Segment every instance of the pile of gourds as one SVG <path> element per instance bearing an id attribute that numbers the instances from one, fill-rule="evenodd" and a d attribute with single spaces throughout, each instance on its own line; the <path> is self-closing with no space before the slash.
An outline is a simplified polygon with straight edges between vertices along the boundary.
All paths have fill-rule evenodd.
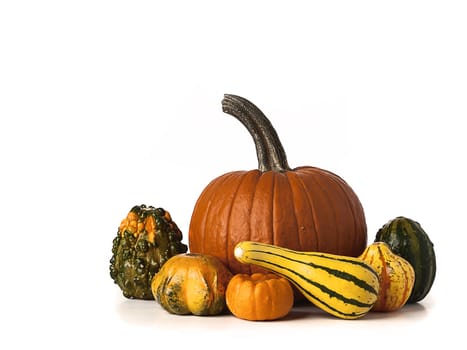
<path id="1" fill-rule="evenodd" d="M 243 97 L 226 94 L 222 102 L 223 111 L 235 117 L 246 127 L 254 140 L 258 161 L 258 169 L 247 171 L 235 171 L 220 176 L 211 181 L 202 192 L 194 207 L 188 233 L 188 247 L 181 243 L 182 235 L 165 210 L 152 208 L 151 215 L 135 206 L 121 223 L 113 246 L 111 264 L 111 276 L 128 298 L 154 298 L 167 311 L 174 314 L 215 315 L 229 311 L 237 317 L 248 320 L 272 320 L 282 318 L 288 314 L 296 301 L 305 299 L 330 314 L 343 319 L 356 319 L 372 311 L 388 312 L 398 310 L 406 304 L 421 301 L 431 289 L 436 273 L 436 260 L 432 242 L 427 234 L 416 221 L 401 216 L 389 221 L 377 232 L 373 243 L 367 245 L 367 229 L 363 208 L 356 194 L 344 180 L 332 172 L 311 166 L 290 168 L 283 148 L 271 123 L 257 107 Z"/>

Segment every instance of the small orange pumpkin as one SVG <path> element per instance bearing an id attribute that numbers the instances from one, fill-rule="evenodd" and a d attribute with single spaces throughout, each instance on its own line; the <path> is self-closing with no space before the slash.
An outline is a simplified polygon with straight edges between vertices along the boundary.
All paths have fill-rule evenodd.
<path id="1" fill-rule="evenodd" d="M 254 321 L 269 320 L 279 319 L 287 315 L 293 306 L 294 300 L 294 293 L 291 285 L 286 279 L 272 273 L 255 273 L 251 275 L 247 274 L 237 274 L 232 278 L 227 286 L 226 293 L 226 303 L 228 308 L 234 316 L 242 319 Z"/>
<path id="2" fill-rule="evenodd" d="M 190 252 L 217 256 L 234 274 L 241 273 L 267 272 L 263 269 L 242 264 L 234 258 L 234 248 L 240 241 L 253 241 L 271 244 L 294 250 L 322 252 L 355 257 L 362 253 L 367 243 L 367 229 L 363 208 L 357 196 L 350 186 L 339 176 L 329 171 L 310 166 L 289 168 L 285 152 L 274 128 L 264 114 L 254 105 L 244 98 L 233 95 L 225 95 L 222 103 L 223 111 L 235 117 L 245 126 L 253 138 L 256 147 L 258 162 L 258 169 L 246 171 L 235 171 L 222 175 L 211 181 L 200 195 L 193 210 L 188 235 Z"/>

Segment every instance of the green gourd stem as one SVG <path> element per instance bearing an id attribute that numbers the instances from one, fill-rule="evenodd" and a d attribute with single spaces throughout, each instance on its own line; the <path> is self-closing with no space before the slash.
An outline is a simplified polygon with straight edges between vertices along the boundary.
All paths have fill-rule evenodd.
<path id="1" fill-rule="evenodd" d="M 261 110 L 248 100 L 239 96 L 229 94 L 225 94 L 221 104 L 224 112 L 231 115 L 241 122 L 245 126 L 252 137 L 255 144 L 258 162 L 258 169 L 262 172 L 270 171 L 283 172 L 291 170 L 288 164 L 285 151 L 274 128 L 268 119 L 261 111 Z"/>

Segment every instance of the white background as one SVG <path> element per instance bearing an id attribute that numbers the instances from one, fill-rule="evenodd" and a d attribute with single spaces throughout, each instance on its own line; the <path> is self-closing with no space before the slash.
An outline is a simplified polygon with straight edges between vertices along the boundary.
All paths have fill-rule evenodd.
<path id="1" fill-rule="evenodd" d="M 464 1 L 230 1 L 19 1 L 0 1 L 0 181 L 1 236 L 0 345 L 1 349 L 52 348 L 80 349 L 91 346 L 109 349 L 155 349 L 170 341 L 172 348 L 268 347 L 297 345 L 356 348 L 440 345 L 461 341 L 461 321 L 465 313 L 465 214 L 466 210 L 465 129 L 463 122 L 467 115 L 467 9 Z M 228 316 L 206 318 L 170 316 L 154 302 L 126 301 L 107 273 L 113 240 L 119 223 L 133 205 L 145 203 L 166 208 L 184 233 L 185 243 L 192 209 L 200 192 L 211 179 L 231 170 L 252 169 L 257 166 L 252 139 L 240 123 L 221 111 L 220 102 L 224 93 L 238 94 L 251 100 L 269 117 L 281 137 L 291 166 L 315 165 L 340 174 L 356 191 L 365 209 L 370 242 L 379 227 L 400 214 L 419 221 L 434 242 L 438 260 L 438 274 L 429 296 L 420 303 L 391 314 L 372 314 L 355 321 L 338 320 L 309 308 L 294 310 L 288 319 L 275 322 L 247 322 Z"/>

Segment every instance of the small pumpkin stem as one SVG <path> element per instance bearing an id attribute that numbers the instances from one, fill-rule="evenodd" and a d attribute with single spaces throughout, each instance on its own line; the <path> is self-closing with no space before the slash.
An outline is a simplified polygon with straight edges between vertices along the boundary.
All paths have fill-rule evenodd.
<path id="1" fill-rule="evenodd" d="M 271 171 L 284 172 L 290 170 L 284 149 L 274 128 L 266 116 L 252 103 L 246 99 L 235 95 L 225 94 L 221 104 L 224 112 L 233 116 L 245 126 L 253 138 L 255 144 L 258 162 L 258 169 L 262 172 Z"/>

